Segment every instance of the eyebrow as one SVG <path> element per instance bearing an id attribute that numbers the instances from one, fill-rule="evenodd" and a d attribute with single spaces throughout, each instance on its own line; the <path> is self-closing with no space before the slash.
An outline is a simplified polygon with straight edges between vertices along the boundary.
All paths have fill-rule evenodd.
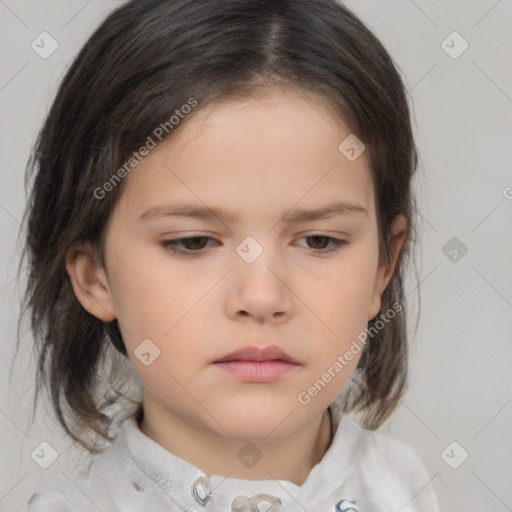
<path id="1" fill-rule="evenodd" d="M 169 217 L 188 217 L 203 220 L 211 220 L 217 218 L 226 223 L 238 221 L 240 217 L 236 214 L 219 207 L 209 207 L 200 205 L 184 204 L 165 204 L 150 208 L 140 215 L 138 221 L 148 221 L 156 218 Z M 325 219 L 337 215 L 363 214 L 368 216 L 367 210 L 360 204 L 335 201 L 319 208 L 309 209 L 298 208 L 292 210 L 280 217 L 285 224 L 291 224 Z"/>

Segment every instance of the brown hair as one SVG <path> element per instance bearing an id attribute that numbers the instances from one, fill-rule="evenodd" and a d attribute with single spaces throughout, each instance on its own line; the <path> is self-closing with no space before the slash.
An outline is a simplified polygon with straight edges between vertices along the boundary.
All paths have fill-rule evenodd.
<path id="1" fill-rule="evenodd" d="M 122 182 L 99 200 L 94 194 L 147 140 L 156 127 L 167 122 L 172 114 L 192 98 L 198 101 L 194 113 L 218 99 L 248 95 L 269 86 L 285 87 L 322 98 L 364 144 L 375 186 L 380 258 L 389 258 L 392 250 L 388 242 L 392 218 L 401 213 L 408 221 L 408 233 L 396 264 L 394 274 L 382 297 L 381 313 L 391 309 L 394 303 L 403 307 L 366 343 L 349 388 L 342 394 L 344 410 L 363 412 L 363 427 L 375 429 L 389 416 L 403 394 L 407 378 L 407 340 L 403 282 L 404 262 L 415 238 L 414 200 L 410 182 L 418 163 L 405 88 L 395 64 L 378 39 L 352 12 L 334 0 L 134 0 L 113 11 L 87 41 L 62 81 L 27 166 L 26 184 L 33 179 L 24 219 L 29 221 L 22 262 L 28 259 L 29 273 L 21 318 L 29 311 L 38 359 L 34 410 L 41 390 L 47 387 L 57 419 L 67 433 L 91 452 L 97 451 L 93 443 L 86 442 L 85 433 L 92 432 L 107 440 L 112 419 L 104 410 L 123 395 L 114 386 L 129 360 L 116 321 L 105 323 L 87 312 L 77 300 L 65 268 L 65 253 L 76 241 L 87 241 L 94 245 L 103 264 L 103 230 L 122 189 Z M 379 319 L 379 314 L 367 325 L 370 330 Z"/>

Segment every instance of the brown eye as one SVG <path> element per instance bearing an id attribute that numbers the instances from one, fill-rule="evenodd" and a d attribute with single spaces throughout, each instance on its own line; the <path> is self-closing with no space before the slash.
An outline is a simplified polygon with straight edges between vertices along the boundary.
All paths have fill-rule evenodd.
<path id="1" fill-rule="evenodd" d="M 343 240 L 337 239 L 326 235 L 318 234 L 311 235 L 305 236 L 301 239 L 305 239 L 307 244 L 307 248 L 311 249 L 315 252 L 321 255 L 326 254 L 337 252 L 341 247 L 347 244 L 347 242 Z"/>
<path id="2" fill-rule="evenodd" d="M 312 245 L 309 241 L 308 243 L 311 247 L 312 248 L 320 250 L 325 249 L 325 246 L 329 244 L 330 240 L 330 238 L 326 236 L 316 235 L 312 235 L 305 238 L 311 241 L 312 239 Z"/>
<path id="3" fill-rule="evenodd" d="M 207 246 L 208 240 L 212 240 L 211 237 L 205 236 L 193 236 L 195 237 L 190 237 L 168 240 L 164 240 L 159 243 L 168 250 L 175 253 L 189 254 L 198 253 Z"/>
<path id="4" fill-rule="evenodd" d="M 199 250 L 205 247 L 206 243 L 209 237 L 203 236 L 197 236 L 199 237 L 194 237 L 186 238 L 182 239 L 183 243 L 183 245 L 186 249 L 193 250 Z"/>

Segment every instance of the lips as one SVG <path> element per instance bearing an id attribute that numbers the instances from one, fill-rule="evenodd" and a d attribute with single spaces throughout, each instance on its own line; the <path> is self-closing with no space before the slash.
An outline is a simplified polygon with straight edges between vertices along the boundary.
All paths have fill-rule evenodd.
<path id="1" fill-rule="evenodd" d="M 296 360 L 277 346 L 273 345 L 263 348 L 255 346 L 248 346 L 230 353 L 215 361 L 217 363 L 231 361 L 253 361 L 257 362 L 278 360 L 287 362 L 293 364 L 299 364 Z"/>

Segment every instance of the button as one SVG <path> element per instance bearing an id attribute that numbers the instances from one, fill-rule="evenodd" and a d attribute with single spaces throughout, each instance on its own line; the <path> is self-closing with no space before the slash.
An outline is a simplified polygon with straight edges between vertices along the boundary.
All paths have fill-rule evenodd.
<path id="1" fill-rule="evenodd" d="M 251 498 L 241 495 L 236 497 L 231 504 L 231 512 L 258 512 L 261 510 L 258 505 L 261 503 L 268 503 L 270 506 L 265 509 L 265 512 L 279 512 L 281 504 L 281 500 L 271 495 L 264 493 L 260 493 Z"/>
<path id="2" fill-rule="evenodd" d="M 210 485 L 208 479 L 202 476 L 201 476 L 196 479 L 192 485 L 192 489 L 191 491 L 192 495 L 196 502 L 202 506 L 205 506 L 210 496 L 211 492 Z"/>
<path id="3" fill-rule="evenodd" d="M 357 512 L 358 510 L 357 506 L 356 505 L 356 500 L 351 497 L 346 497 L 341 500 L 341 501 L 337 503 L 335 508 L 336 512 Z"/>

